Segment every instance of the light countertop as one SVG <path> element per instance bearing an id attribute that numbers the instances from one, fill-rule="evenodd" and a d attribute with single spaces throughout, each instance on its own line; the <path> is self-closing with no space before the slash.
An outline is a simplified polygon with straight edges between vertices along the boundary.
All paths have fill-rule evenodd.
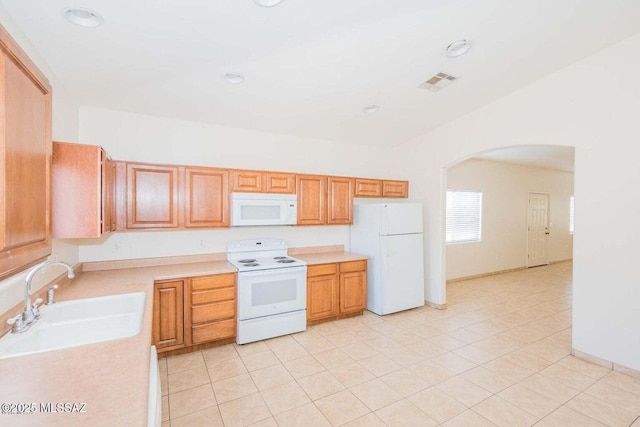
<path id="1" fill-rule="evenodd" d="M 145 309 L 140 334 L 126 338 L 36 354 L 0 360 L 0 403 L 36 403 L 38 413 L 19 415 L 0 415 L 0 425 L 23 426 L 45 425 L 52 426 L 146 426 L 148 403 L 148 386 L 154 280 L 160 280 L 235 272 L 235 268 L 224 260 L 203 263 L 90 272 L 82 273 L 55 296 L 57 301 L 135 292 L 146 292 Z M 40 403 L 76 403 L 85 404 L 83 413 L 39 413 Z"/>
<path id="2" fill-rule="evenodd" d="M 23 426 L 43 425 L 55 427 L 82 426 L 146 426 L 148 404 L 149 352 L 152 339 L 153 285 L 154 281 L 237 272 L 234 266 L 225 261 L 211 261 L 196 263 L 84 272 L 56 294 L 56 301 L 60 301 L 135 292 L 146 292 L 145 309 L 140 333 L 133 337 L 0 360 L 0 403 L 35 404 L 38 409 L 35 414 L 13 415 L 0 415 L 0 425 Z M 365 260 L 366 256 L 340 251 L 294 255 L 310 265 Z M 40 413 L 40 403 L 52 403 L 54 408 L 57 403 L 84 404 L 83 413 Z"/>
<path id="3" fill-rule="evenodd" d="M 295 255 L 293 256 L 304 261 L 309 265 L 315 265 L 331 263 L 345 262 L 363 260 L 367 260 L 368 256 L 342 251 L 337 251 L 333 252 L 328 252 L 310 253 Z"/>

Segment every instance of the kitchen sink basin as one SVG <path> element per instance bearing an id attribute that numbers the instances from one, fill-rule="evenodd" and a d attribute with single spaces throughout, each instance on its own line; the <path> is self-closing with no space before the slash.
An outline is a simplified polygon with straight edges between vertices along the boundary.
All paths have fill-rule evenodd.
<path id="1" fill-rule="evenodd" d="M 59 302 L 53 305 L 41 307 L 41 318 L 27 331 L 19 334 L 9 333 L 0 339 L 0 359 L 61 349 L 134 336 L 140 332 L 144 309 L 145 293 L 140 292 Z"/>

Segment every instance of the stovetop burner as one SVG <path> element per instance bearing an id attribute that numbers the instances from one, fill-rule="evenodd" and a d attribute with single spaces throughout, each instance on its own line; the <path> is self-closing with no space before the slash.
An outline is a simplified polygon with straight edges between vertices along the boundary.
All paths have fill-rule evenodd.
<path id="1" fill-rule="evenodd" d="M 264 270 L 271 270 L 299 268 L 306 268 L 306 264 L 304 261 L 288 256 L 286 242 L 281 239 L 249 239 L 237 241 L 229 242 L 227 246 L 227 260 L 233 264 L 240 272 L 244 272 Z"/>

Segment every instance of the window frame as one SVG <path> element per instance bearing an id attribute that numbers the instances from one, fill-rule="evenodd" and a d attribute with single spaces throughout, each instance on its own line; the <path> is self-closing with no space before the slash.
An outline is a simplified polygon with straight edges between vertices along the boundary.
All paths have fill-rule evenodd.
<path id="1" fill-rule="evenodd" d="M 480 190 L 464 190 L 446 189 L 445 212 L 445 244 L 477 243 L 482 242 L 483 197 L 483 192 Z M 453 214 L 450 210 L 451 206 L 450 197 L 455 197 L 456 193 L 457 195 L 470 194 L 477 197 L 477 206 L 471 206 L 474 210 L 472 217 L 464 218 L 458 218 L 458 221 L 469 222 L 475 222 L 469 227 L 464 227 L 464 229 L 450 230 L 450 218 Z M 470 238 L 454 238 L 453 234 L 468 234 L 472 232 L 476 233 Z M 474 200 L 468 200 L 467 203 L 472 203 Z M 455 227 L 451 224 L 451 228 Z"/>

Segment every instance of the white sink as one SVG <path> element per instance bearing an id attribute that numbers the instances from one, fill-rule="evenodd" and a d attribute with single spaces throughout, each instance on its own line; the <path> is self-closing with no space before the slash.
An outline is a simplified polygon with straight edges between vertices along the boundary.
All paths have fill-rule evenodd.
<path id="1" fill-rule="evenodd" d="M 65 348 L 118 339 L 137 335 L 140 331 L 144 309 L 145 293 L 139 292 L 102 297 L 65 301 L 41 308 L 41 317 L 28 331 L 19 334 L 9 333 L 0 339 L 0 359 L 55 350 Z"/>

